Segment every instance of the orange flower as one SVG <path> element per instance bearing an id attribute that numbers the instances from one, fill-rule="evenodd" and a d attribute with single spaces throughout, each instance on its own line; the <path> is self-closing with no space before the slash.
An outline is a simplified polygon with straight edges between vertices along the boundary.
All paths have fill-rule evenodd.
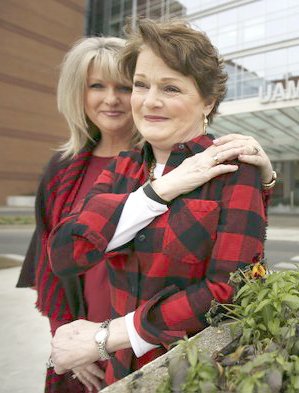
<path id="1" fill-rule="evenodd" d="M 261 278 L 265 276 L 266 275 L 266 271 L 264 267 L 259 263 L 256 263 L 252 268 L 251 273 L 251 277 L 254 278 Z"/>

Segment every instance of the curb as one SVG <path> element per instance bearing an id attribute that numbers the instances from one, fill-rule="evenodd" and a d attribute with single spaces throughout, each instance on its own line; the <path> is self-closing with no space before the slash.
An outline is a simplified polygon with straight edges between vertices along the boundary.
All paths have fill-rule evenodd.
<path id="1" fill-rule="evenodd" d="M 24 260 L 24 256 L 23 255 L 13 254 L 0 254 L 0 269 L 4 269 L 21 266 Z"/>

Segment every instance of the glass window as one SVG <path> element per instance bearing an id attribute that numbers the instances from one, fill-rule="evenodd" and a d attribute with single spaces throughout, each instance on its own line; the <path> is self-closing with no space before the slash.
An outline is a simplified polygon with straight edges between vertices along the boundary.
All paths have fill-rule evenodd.
<path id="1" fill-rule="evenodd" d="M 265 35 L 265 22 L 263 17 L 259 17 L 261 18 L 254 18 L 254 20 L 245 21 L 244 24 L 243 33 L 243 37 L 244 41 L 248 43 L 253 43 L 255 46 L 259 41 L 259 40 L 263 39 Z"/>

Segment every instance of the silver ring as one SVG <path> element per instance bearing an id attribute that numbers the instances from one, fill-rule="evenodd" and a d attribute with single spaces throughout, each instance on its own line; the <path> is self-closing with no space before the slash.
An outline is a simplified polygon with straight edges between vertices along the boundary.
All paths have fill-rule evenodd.
<path id="1" fill-rule="evenodd" d="M 77 377 L 77 376 L 74 372 L 71 377 L 72 379 L 76 379 Z"/>
<path id="2" fill-rule="evenodd" d="M 219 165 L 220 164 L 217 153 L 214 157 L 213 155 L 213 160 L 215 161 L 216 165 Z"/>
<path id="3" fill-rule="evenodd" d="M 261 150 L 260 147 L 256 146 L 253 146 L 254 150 L 254 154 L 258 154 L 260 151 Z"/>

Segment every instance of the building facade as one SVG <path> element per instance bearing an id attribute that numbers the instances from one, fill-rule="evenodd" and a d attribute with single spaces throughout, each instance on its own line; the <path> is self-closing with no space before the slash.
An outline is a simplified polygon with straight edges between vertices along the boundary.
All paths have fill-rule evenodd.
<path id="1" fill-rule="evenodd" d="M 218 136 L 232 132 L 244 133 L 256 137 L 270 156 L 279 177 L 278 185 L 275 189 L 272 205 L 299 205 L 299 26 L 298 22 L 299 12 L 299 2 L 292 0 L 283 1 L 278 0 L 202 1 L 193 2 L 188 0 L 182 0 L 186 7 L 188 18 L 194 26 L 206 32 L 225 60 L 229 77 L 228 84 L 228 93 L 225 101 L 220 107 L 220 115 L 211 126 L 212 131 Z"/>
<path id="2" fill-rule="evenodd" d="M 272 203 L 278 205 L 299 206 L 299 4 L 297 0 L 168 0 L 51 0 L 18 2 L 8 0 L 0 4 L 1 52 L 3 60 L 0 66 L 1 101 L 0 140 L 0 204 L 5 203 L 6 196 L 17 194 L 33 194 L 45 164 L 52 153 L 51 149 L 64 139 L 68 132 L 64 120 L 57 113 L 55 96 L 59 65 L 64 54 L 75 40 L 83 35 L 123 35 L 123 27 L 129 17 L 133 26 L 138 15 L 156 19 L 186 17 L 194 27 L 206 32 L 225 60 L 229 77 L 227 98 L 219 107 L 219 115 L 210 126 L 210 131 L 219 136 L 233 132 L 251 135 L 257 138 L 270 156 L 279 177 Z"/>
<path id="3" fill-rule="evenodd" d="M 85 19 L 85 0 L 30 0 L 22 1 L 6 0 L 0 2 L 0 116 L 0 205 L 5 205 L 7 197 L 13 195 L 34 195 L 43 169 L 52 154 L 54 148 L 63 141 L 68 133 L 68 128 L 62 117 L 58 114 L 56 106 L 56 87 L 60 64 L 64 55 L 74 41 L 83 35 Z"/>

